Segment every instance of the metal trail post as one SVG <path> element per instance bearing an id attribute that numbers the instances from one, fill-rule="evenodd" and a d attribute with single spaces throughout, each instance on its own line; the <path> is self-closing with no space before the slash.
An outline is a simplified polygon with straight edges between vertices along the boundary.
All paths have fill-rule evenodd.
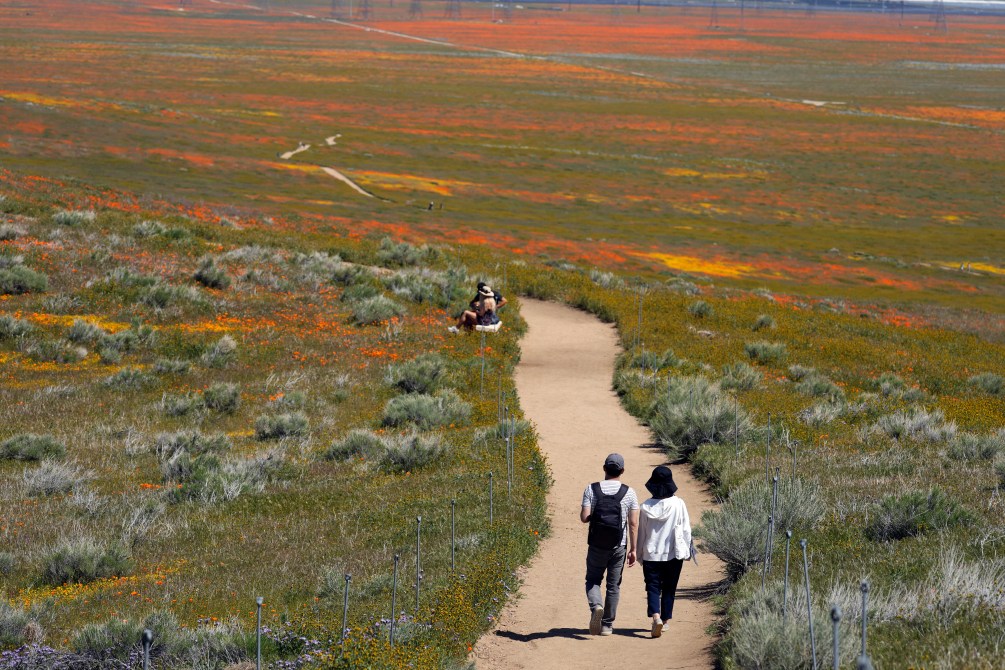
<path id="1" fill-rule="evenodd" d="M 804 538 L 799 541 L 802 548 L 804 573 L 806 593 L 809 628 L 812 656 L 813 670 L 817 670 L 817 663 L 816 644 L 814 632 L 812 605 L 808 567 L 807 548 L 808 541 Z"/>
<path id="2" fill-rule="evenodd" d="M 511 437 L 507 436 L 506 441 L 507 469 L 507 493 L 508 497 L 511 497 L 512 491 L 513 461 Z"/>
<path id="3" fill-rule="evenodd" d="M 776 468 L 776 474 L 773 479 L 773 487 L 771 507 L 771 523 L 769 533 L 770 531 L 771 542 L 768 557 L 769 563 L 773 555 L 773 537 L 775 532 L 778 489 L 778 483 L 779 479 L 778 475 L 778 471 Z"/>
<path id="4" fill-rule="evenodd" d="M 766 482 L 770 482 L 770 455 L 771 433 L 771 415 L 769 412 L 768 416 L 766 441 L 765 446 L 765 462 Z"/>
<path id="5" fill-rule="evenodd" d="M 768 569 L 770 553 L 771 535 L 771 529 L 773 522 L 773 518 L 769 515 L 767 527 L 764 555 L 764 560 L 762 568 L 762 572 L 761 591 L 764 592 L 766 584 L 766 578 Z"/>
<path id="6" fill-rule="evenodd" d="M 484 395 L 485 366 L 485 334 L 484 330 L 481 334 L 481 347 L 480 351 L 481 357 L 481 386 L 480 395 Z"/>
<path id="7" fill-rule="evenodd" d="M 149 629 L 144 629 L 141 636 L 142 652 L 143 656 L 142 660 L 143 666 L 143 670 L 149 670 L 150 664 L 150 654 L 153 638 L 153 632 Z"/>
<path id="8" fill-rule="evenodd" d="M 415 609 L 416 613 L 418 612 L 420 603 L 420 590 L 422 574 L 421 571 L 421 516 L 417 516 L 416 519 L 417 523 L 416 542 L 416 572 Z"/>
<path id="9" fill-rule="evenodd" d="M 455 548 L 456 544 L 455 525 L 456 499 L 452 499 L 451 502 L 451 571 L 455 571 Z"/>
<path id="10" fill-rule="evenodd" d="M 867 653 L 867 612 L 869 585 L 867 580 L 861 581 L 862 605 L 861 630 L 861 653 L 857 660 L 857 670 L 873 670 L 873 665 Z"/>
<path id="11" fill-rule="evenodd" d="M 396 620 L 397 616 L 396 609 L 396 596 L 398 581 L 398 575 L 400 558 L 400 554 L 395 554 L 393 558 L 392 598 L 390 624 L 390 645 L 394 647 L 394 637 Z"/>
<path id="12" fill-rule="evenodd" d="M 739 440 L 738 417 L 738 399 L 734 395 L 734 434 L 735 450 L 735 454 L 738 459 L 739 456 Z"/>
<path id="13" fill-rule="evenodd" d="M 344 576 L 345 584 L 344 595 L 341 641 L 343 645 L 348 635 L 348 630 L 347 626 L 348 622 L 349 592 L 351 579 L 351 574 L 345 572 Z"/>
<path id="14" fill-rule="evenodd" d="M 711 418 L 711 431 L 708 437 L 709 441 L 715 442 L 715 435 L 717 428 L 717 411 L 718 395 L 713 396 L 713 400 Z"/>
<path id="15" fill-rule="evenodd" d="M 494 520 L 494 476 L 492 472 L 489 472 L 489 524 L 492 525 Z"/>
<path id="16" fill-rule="evenodd" d="M 792 535 L 791 530 L 786 530 L 785 570 L 784 576 L 783 595 L 782 612 L 783 626 L 786 621 L 787 615 L 787 596 L 789 580 L 790 547 Z"/>
<path id="17" fill-rule="evenodd" d="M 831 618 L 833 626 L 833 649 L 832 670 L 840 670 L 839 633 L 839 624 L 842 617 L 839 605 L 833 605 L 831 611 Z"/>
<path id="18" fill-rule="evenodd" d="M 256 618 L 256 670 L 261 670 L 262 653 L 261 652 L 261 635 L 262 627 L 261 623 L 262 611 L 262 606 L 264 601 L 263 597 L 260 596 L 256 598 L 257 617 Z"/>

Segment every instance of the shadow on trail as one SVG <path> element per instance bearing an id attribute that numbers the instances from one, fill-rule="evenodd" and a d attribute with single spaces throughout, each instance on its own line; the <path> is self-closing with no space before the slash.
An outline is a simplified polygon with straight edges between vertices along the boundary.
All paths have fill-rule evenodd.
<path id="1" fill-rule="evenodd" d="M 682 599 L 701 601 L 707 600 L 715 596 L 724 594 L 728 589 L 731 584 L 728 579 L 724 578 L 718 581 L 707 583 L 689 587 L 678 587 L 675 598 Z"/>
<path id="2" fill-rule="evenodd" d="M 580 640 L 585 640 L 590 637 L 585 629 L 573 628 L 553 628 L 547 631 L 543 631 L 526 634 L 522 634 L 506 630 L 498 630 L 493 633 L 497 636 L 522 642 L 528 642 L 541 639 L 550 638 L 564 638 Z"/>

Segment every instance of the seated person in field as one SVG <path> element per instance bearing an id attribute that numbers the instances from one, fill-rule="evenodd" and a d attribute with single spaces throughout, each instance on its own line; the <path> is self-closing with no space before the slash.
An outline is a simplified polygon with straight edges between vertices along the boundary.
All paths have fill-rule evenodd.
<path id="1" fill-rule="evenodd" d="M 457 324 L 449 328 L 450 333 L 459 333 L 461 328 L 471 330 L 478 326 L 491 326 L 499 323 L 499 318 L 496 312 L 498 306 L 494 291 L 488 286 L 480 282 L 477 297 L 470 304 L 471 309 L 464 311 L 459 318 Z"/>
<path id="2" fill-rule="evenodd" d="M 471 308 L 472 310 L 476 309 L 476 305 L 480 298 L 480 294 L 483 289 L 488 286 L 484 281 L 480 281 L 477 285 L 478 292 L 475 297 L 470 303 Z M 496 311 L 502 308 L 507 302 L 507 301 L 500 293 L 493 290 L 493 297 L 496 303 Z"/>

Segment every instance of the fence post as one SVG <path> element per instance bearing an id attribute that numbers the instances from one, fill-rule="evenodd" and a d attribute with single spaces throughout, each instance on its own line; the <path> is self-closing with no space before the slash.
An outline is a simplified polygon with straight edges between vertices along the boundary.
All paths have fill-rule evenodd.
<path id="1" fill-rule="evenodd" d="M 738 418 L 738 400 L 736 396 L 734 396 L 734 434 L 735 450 L 735 454 L 738 459 L 739 456 L 739 441 Z"/>
<path id="2" fill-rule="evenodd" d="M 867 653 L 867 600 L 869 589 L 869 584 L 867 580 L 863 580 L 860 586 L 862 597 L 861 637 L 861 653 L 857 660 L 857 670 L 873 670 L 873 665 Z"/>
<path id="3" fill-rule="evenodd" d="M 761 591 L 764 592 L 765 588 L 769 562 L 771 537 L 771 528 L 773 524 L 773 518 L 769 515 L 766 531 L 766 537 L 764 555 L 764 562 L 762 568 L 762 576 Z"/>
<path id="4" fill-rule="evenodd" d="M 456 544 L 455 525 L 456 499 L 452 499 L 451 502 L 451 571 L 455 571 L 455 548 Z"/>
<path id="5" fill-rule="evenodd" d="M 421 570 L 421 516 L 417 516 L 416 519 L 417 524 L 416 531 L 416 581 L 415 604 L 415 610 L 418 614 L 420 603 L 420 588 L 422 575 Z"/>
<path id="6" fill-rule="evenodd" d="M 839 605 L 833 605 L 831 611 L 831 616 L 833 627 L 833 661 L 832 666 L 833 670 L 840 670 L 839 629 L 839 624 L 842 617 Z"/>
<path id="7" fill-rule="evenodd" d="M 769 546 L 768 560 L 770 562 L 773 556 L 773 538 L 775 530 L 776 522 L 777 497 L 778 491 L 778 470 L 776 467 L 776 473 L 773 479 L 773 486 L 771 510 L 770 536 L 771 540 Z"/>
<path id="8" fill-rule="evenodd" d="M 511 497 L 512 491 L 512 473 L 513 469 L 512 446 L 512 442 L 511 438 L 508 434 L 506 437 L 506 451 L 507 473 L 507 493 L 508 497 Z"/>
<path id="9" fill-rule="evenodd" d="M 150 654 L 153 638 L 153 632 L 149 629 L 144 629 L 142 633 L 141 639 L 143 658 L 142 657 L 143 666 L 143 670 L 149 670 L 150 664 Z"/>
<path id="10" fill-rule="evenodd" d="M 394 647 L 394 637 L 397 614 L 396 613 L 396 594 L 398 582 L 398 575 L 400 558 L 400 554 L 395 554 L 393 558 L 392 598 L 390 624 L 390 645 Z"/>
<path id="11" fill-rule="evenodd" d="M 494 476 L 491 470 L 488 474 L 489 480 L 489 522 L 490 526 L 493 525 L 494 517 Z"/>
<path id="12" fill-rule="evenodd" d="M 808 620 L 812 654 L 813 670 L 817 669 L 817 662 L 816 645 L 814 631 L 810 583 L 808 569 L 807 546 L 807 540 L 804 538 L 799 541 L 802 548 L 804 573 L 807 603 Z"/>
<path id="13" fill-rule="evenodd" d="M 771 415 L 769 412 L 768 416 L 765 449 L 765 463 L 766 483 L 770 481 L 770 456 L 771 434 Z"/>
<path id="14" fill-rule="evenodd" d="M 342 627 L 341 642 L 344 644 L 348 634 L 347 621 L 349 602 L 349 591 L 351 579 L 351 574 L 345 572 L 344 576 L 345 584 L 344 593 L 343 616 Z"/>
<path id="15" fill-rule="evenodd" d="M 787 613 L 787 596 L 789 580 L 790 547 L 792 535 L 791 530 L 786 530 L 785 570 L 784 576 L 783 591 L 782 615 L 783 625 L 786 621 Z"/>
<path id="16" fill-rule="evenodd" d="M 259 596 L 256 599 L 257 616 L 256 617 L 256 670 L 261 670 L 262 653 L 261 652 L 261 632 L 262 628 L 261 624 L 262 610 L 262 606 L 264 601 L 263 597 Z"/>

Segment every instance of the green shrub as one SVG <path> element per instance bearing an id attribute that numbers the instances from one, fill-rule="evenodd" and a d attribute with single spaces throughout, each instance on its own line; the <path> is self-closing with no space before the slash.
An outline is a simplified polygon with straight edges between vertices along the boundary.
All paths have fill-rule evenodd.
<path id="1" fill-rule="evenodd" d="M 776 326 L 775 319 L 769 315 L 763 314 L 758 316 L 751 329 L 756 332 L 765 329 L 771 329 Z"/>
<path id="2" fill-rule="evenodd" d="M 756 477 L 733 491 L 719 507 L 705 511 L 702 515 L 700 527 L 695 530 L 696 536 L 703 538 L 703 550 L 715 555 L 724 562 L 729 579 L 736 580 L 752 566 L 763 562 L 769 517 L 771 513 L 772 487 L 762 478 Z M 776 539 L 783 536 L 785 530 L 804 531 L 812 529 L 822 517 L 826 509 L 818 485 L 798 479 L 780 479 L 775 514 Z"/>
<path id="3" fill-rule="evenodd" d="M 772 342 L 762 340 L 744 344 L 744 350 L 747 356 L 759 364 L 779 363 L 787 356 L 787 350 L 784 343 Z"/>
<path id="4" fill-rule="evenodd" d="M 1001 458 L 998 458 L 994 465 L 996 475 L 998 479 L 998 489 L 1005 489 L 1005 459 Z"/>
<path id="5" fill-rule="evenodd" d="M 238 344 L 230 335 L 224 335 L 207 350 L 203 355 L 201 360 L 207 367 L 220 369 L 228 366 L 236 360 Z"/>
<path id="6" fill-rule="evenodd" d="M 302 392 L 293 391 L 288 393 L 281 393 L 269 402 L 269 407 L 279 410 L 285 411 L 296 410 L 301 410 L 307 405 L 307 395 Z"/>
<path id="7" fill-rule="evenodd" d="M 152 287 L 160 281 L 156 276 L 134 272 L 131 268 L 125 267 L 118 267 L 108 273 L 105 278 L 105 282 L 116 284 L 128 288 L 147 288 Z"/>
<path id="8" fill-rule="evenodd" d="M 30 269 L 22 265 L 18 264 L 10 267 L 0 267 L 0 295 L 17 295 L 31 293 L 45 292 L 48 287 L 48 278 L 43 274 Z"/>
<path id="9" fill-rule="evenodd" d="M 983 392 L 994 395 L 1005 395 L 1005 377 L 995 373 L 984 373 L 972 376 L 968 380 L 969 385 Z"/>
<path id="10" fill-rule="evenodd" d="M 906 410 L 902 410 L 880 417 L 872 427 L 872 431 L 882 433 L 894 439 L 913 439 L 934 442 L 941 442 L 953 438 L 957 432 L 955 423 L 945 421 L 944 413 L 938 409 L 929 412 L 923 408 L 912 407 Z"/>
<path id="11" fill-rule="evenodd" d="M 0 224 L 0 242 L 17 240 L 16 239 L 25 235 L 27 231 L 21 227 L 9 224 Z"/>
<path id="12" fill-rule="evenodd" d="M 31 496 L 45 496 L 68 493 L 75 491 L 94 477 L 91 473 L 72 463 L 64 464 L 49 460 L 42 460 L 37 467 L 24 470 L 22 476 L 27 494 Z"/>
<path id="13" fill-rule="evenodd" d="M 32 618 L 25 611 L 9 604 L 6 599 L 0 599 L 0 649 L 19 647 L 25 643 L 25 630 Z"/>
<path id="14" fill-rule="evenodd" d="M 55 459 L 64 458 L 66 451 L 65 446 L 50 435 L 41 435 L 30 433 L 25 433 L 12 436 L 0 443 L 0 460 L 39 461 L 45 459 Z"/>
<path id="15" fill-rule="evenodd" d="M 154 220 L 145 220 L 140 223 L 135 225 L 132 230 L 133 236 L 140 238 L 146 238 L 164 235 L 168 229 L 165 225 L 158 221 Z"/>
<path id="16" fill-rule="evenodd" d="M 190 501 L 209 503 L 232 501 L 246 492 L 261 492 L 270 477 L 282 466 L 282 454 L 274 451 L 252 457 L 224 461 L 211 454 L 192 458 L 185 454 L 179 454 L 171 461 L 162 465 L 166 480 L 180 482 L 181 486 L 172 489 L 172 498 L 175 502 Z"/>
<path id="17" fill-rule="evenodd" d="M 159 359 L 154 365 L 152 369 L 155 374 L 184 374 L 188 373 L 192 364 L 188 361 L 177 359 Z"/>
<path id="18" fill-rule="evenodd" d="M 103 546 L 85 538 L 62 544 L 43 558 L 41 579 L 43 583 L 55 586 L 66 584 L 86 583 L 107 577 L 128 575 L 133 570 L 133 562 L 127 550 L 119 544 Z"/>
<path id="19" fill-rule="evenodd" d="M 420 436 L 416 434 L 398 437 L 388 441 L 385 451 L 380 461 L 381 468 L 385 471 L 394 473 L 413 472 L 436 461 L 447 451 L 439 435 Z"/>
<path id="20" fill-rule="evenodd" d="M 32 332 L 33 326 L 28 322 L 6 314 L 0 316 L 0 340 L 9 339 L 15 339 L 26 336 Z"/>
<path id="21" fill-rule="evenodd" d="M 471 406 L 451 390 L 444 390 L 432 395 L 418 393 L 399 396 L 388 401 L 383 412 L 383 424 L 387 426 L 399 426 L 411 423 L 421 429 L 427 429 L 464 423 L 471 415 Z"/>
<path id="22" fill-rule="evenodd" d="M 387 382 L 407 393 L 428 393 L 436 389 L 445 379 L 448 369 L 448 361 L 438 354 L 434 353 L 426 353 L 406 362 L 388 367 Z"/>
<path id="23" fill-rule="evenodd" d="M 398 267 L 424 265 L 432 263 L 440 259 L 442 255 L 437 249 L 424 245 L 417 247 L 406 242 L 398 243 L 386 236 L 381 241 L 377 254 L 378 261 L 383 265 L 389 267 Z"/>
<path id="24" fill-rule="evenodd" d="M 347 460 L 351 458 L 361 457 L 370 460 L 376 459 L 383 455 L 386 446 L 384 438 L 368 430 L 362 429 L 354 429 L 341 439 L 336 441 L 322 454 L 326 460 Z"/>
<path id="25" fill-rule="evenodd" d="M 448 307 L 461 296 L 466 278 L 466 273 L 460 270 L 454 270 L 443 272 L 423 269 L 418 271 L 398 272 L 382 279 L 384 285 L 394 294 L 415 303 L 434 305 L 440 307 Z"/>
<path id="26" fill-rule="evenodd" d="M 164 394 L 161 401 L 161 408 L 165 415 L 172 417 L 178 417 L 201 411 L 205 406 L 202 396 L 198 393 L 190 392 L 182 394 Z"/>
<path id="27" fill-rule="evenodd" d="M 398 303 L 382 295 L 377 295 L 372 297 L 353 302 L 351 308 L 354 322 L 360 325 L 375 324 L 385 322 L 405 314 L 405 309 Z"/>
<path id="28" fill-rule="evenodd" d="M 231 283 L 231 279 L 224 269 L 218 266 L 212 257 L 205 257 L 201 262 L 193 277 L 197 282 L 208 288 L 223 290 L 229 287 Z"/>
<path id="29" fill-rule="evenodd" d="M 87 349 L 82 347 L 74 346 L 61 342 L 44 339 L 34 342 L 29 342 L 23 351 L 31 358 L 40 362 L 54 362 L 62 364 L 67 364 L 79 362 L 87 356 Z"/>
<path id="30" fill-rule="evenodd" d="M 92 223 L 96 221 L 96 213 L 92 210 L 59 210 L 51 217 L 54 224 L 65 226 L 74 227 L 88 223 Z"/>
<path id="31" fill-rule="evenodd" d="M 178 453 L 185 452 L 193 455 L 216 454 L 228 451 L 231 447 L 230 439 L 223 433 L 208 435 L 204 434 L 199 431 L 192 431 L 184 430 L 171 433 L 160 433 L 155 440 L 155 452 L 162 462 L 168 460 Z"/>
<path id="32" fill-rule="evenodd" d="M 92 343 L 108 335 L 104 329 L 92 323 L 79 319 L 75 319 L 66 336 L 69 341 L 79 344 Z"/>
<path id="33" fill-rule="evenodd" d="M 307 433 L 309 426 L 308 418 L 301 412 L 285 413 L 259 416 L 255 422 L 255 435 L 257 439 L 264 440 L 281 439 L 287 437 L 298 437 Z"/>
<path id="34" fill-rule="evenodd" d="M 898 496 L 886 496 L 871 515 L 871 519 L 866 529 L 866 534 L 870 539 L 884 542 L 917 536 L 930 531 L 956 527 L 972 522 L 975 518 L 957 503 L 949 498 L 939 488 L 933 488 L 928 491 L 916 491 Z"/>
<path id="35" fill-rule="evenodd" d="M 179 286 L 158 280 L 157 282 L 144 288 L 140 295 L 140 302 L 157 310 L 162 310 L 176 303 L 184 303 L 198 305 L 202 305 L 206 303 L 205 297 L 193 286 Z"/>
<path id="36" fill-rule="evenodd" d="M 0 575 L 7 576 L 12 575 L 17 566 L 17 560 L 13 553 L 4 551 L 0 553 Z"/>
<path id="37" fill-rule="evenodd" d="M 722 377 L 719 382 L 721 388 L 727 390 L 731 389 L 744 390 L 750 390 L 757 387 L 760 383 L 763 377 L 762 373 L 755 368 L 744 362 L 738 362 L 731 365 L 724 365 L 722 369 Z"/>
<path id="38" fill-rule="evenodd" d="M 807 395 L 826 398 L 830 403 L 837 403 L 843 401 L 845 398 L 844 390 L 825 376 L 814 371 L 797 382 L 795 387 L 800 392 Z"/>
<path id="39" fill-rule="evenodd" d="M 649 423 L 654 440 L 666 449 L 671 456 L 678 458 L 688 458 L 701 444 L 734 441 L 738 437 L 742 440 L 755 428 L 746 411 L 720 392 L 719 386 L 700 376 L 678 376 L 669 379 L 667 393 L 662 393 L 653 407 Z"/>
<path id="40" fill-rule="evenodd" d="M 652 351 L 642 351 L 633 354 L 628 362 L 629 367 L 646 370 L 659 371 L 674 368 L 680 365 L 681 361 L 670 348 L 661 353 Z"/>
<path id="41" fill-rule="evenodd" d="M 789 366 L 787 373 L 788 378 L 795 382 L 799 382 L 811 376 L 817 375 L 817 372 L 815 368 L 796 364 Z"/>
<path id="42" fill-rule="evenodd" d="M 698 318 L 704 318 L 713 315 L 713 307 L 705 301 L 699 300 L 690 304 L 687 311 L 692 315 Z"/>
<path id="43" fill-rule="evenodd" d="M 214 383 L 203 392 L 203 400 L 206 407 L 215 411 L 227 414 L 233 414 L 237 409 L 240 403 L 240 388 L 238 384 L 232 383 Z"/>
<path id="44" fill-rule="evenodd" d="M 949 457 L 954 460 L 967 462 L 974 461 L 991 461 L 1000 453 L 1005 452 L 1005 430 L 996 434 L 983 436 L 966 433 L 960 433 L 952 438 L 947 452 Z"/>
<path id="45" fill-rule="evenodd" d="M 103 383 L 107 386 L 114 389 L 121 390 L 139 389 L 153 381 L 151 376 L 138 367 L 125 367 L 114 374 L 106 378 Z"/>

